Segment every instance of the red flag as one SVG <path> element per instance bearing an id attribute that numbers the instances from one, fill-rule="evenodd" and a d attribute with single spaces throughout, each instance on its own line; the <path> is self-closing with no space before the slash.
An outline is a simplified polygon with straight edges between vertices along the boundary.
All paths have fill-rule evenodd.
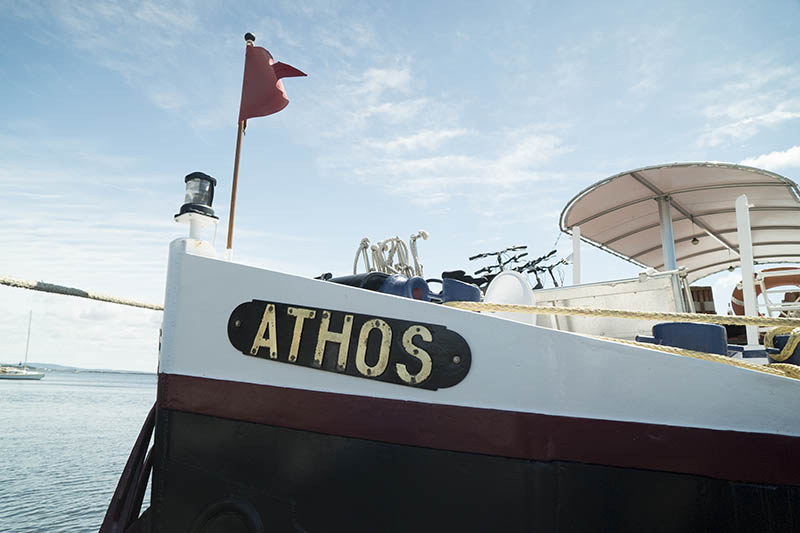
<path id="1" fill-rule="evenodd" d="M 240 122 L 249 118 L 269 115 L 278 112 L 288 105 L 289 101 L 282 84 L 280 78 L 306 76 L 306 74 L 295 68 L 279 62 L 275 62 L 271 54 L 263 47 L 248 45 L 246 49 L 245 64 L 239 118 Z"/>

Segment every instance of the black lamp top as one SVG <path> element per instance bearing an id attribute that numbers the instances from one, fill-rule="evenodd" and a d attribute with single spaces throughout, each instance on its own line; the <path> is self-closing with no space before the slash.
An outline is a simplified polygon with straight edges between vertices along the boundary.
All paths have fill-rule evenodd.
<path id="1" fill-rule="evenodd" d="M 244 37 L 245 41 L 252 42 L 254 42 L 256 39 L 255 35 L 249 32 L 247 32 Z"/>
<path id="2" fill-rule="evenodd" d="M 210 182 L 214 187 L 217 184 L 216 179 L 204 173 L 200 172 L 194 172 L 185 176 L 185 182 L 195 179 L 202 179 Z"/>

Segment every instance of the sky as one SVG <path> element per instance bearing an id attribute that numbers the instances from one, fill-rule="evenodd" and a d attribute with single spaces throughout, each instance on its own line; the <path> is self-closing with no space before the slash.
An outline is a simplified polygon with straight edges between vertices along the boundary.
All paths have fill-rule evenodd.
<path id="1" fill-rule="evenodd" d="M 309 77 L 283 80 L 291 102 L 280 114 L 250 120 L 243 144 L 234 239 L 236 261 L 301 275 L 348 274 L 361 238 L 407 237 L 424 228 L 431 236 L 418 247 L 428 277 L 445 270 L 478 268 L 467 256 L 523 243 L 535 257 L 557 246 L 561 258 L 571 252 L 570 238 L 558 234 L 558 215 L 572 196 L 598 180 L 637 167 L 677 161 L 723 161 L 763 167 L 798 182 L 800 175 L 800 2 L 679 2 L 374 2 L 318 1 L 226 2 L 0 1 L 0 275 L 38 280 L 154 303 L 162 303 L 169 241 L 187 235 L 187 227 L 172 220 L 183 201 L 184 175 L 200 170 L 218 179 L 214 208 L 221 219 L 213 241 L 220 252 L 224 249 L 244 56 L 243 34 L 248 31 L 279 60 L 303 70 Z M 155 371 L 161 313 L 0 286 L 0 362 L 15 362 L 24 358 L 28 313 L 33 312 L 29 360 L 96 368 Z M 584 245 L 583 282 L 634 277 L 639 268 Z M 711 277 L 718 303 L 726 301 L 739 271 Z"/>

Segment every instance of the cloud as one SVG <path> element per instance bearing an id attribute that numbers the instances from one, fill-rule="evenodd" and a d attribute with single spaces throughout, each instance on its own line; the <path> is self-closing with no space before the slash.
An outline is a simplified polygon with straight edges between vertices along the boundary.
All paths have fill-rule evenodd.
<path id="1" fill-rule="evenodd" d="M 162 312 L 120 307 L 101 302 L 5 287 L 0 287 L 0 307 L 6 320 L 0 321 L 0 335 L 4 340 L 4 349 L 0 362 L 16 363 L 24 358 L 26 343 L 28 311 L 33 310 L 28 361 L 72 365 L 88 368 L 112 368 L 155 372 L 157 362 L 158 334 Z"/>
<path id="2" fill-rule="evenodd" d="M 174 211 L 173 198 L 160 194 L 160 189 L 149 185 L 167 182 L 169 178 L 138 170 L 135 158 L 117 155 L 101 142 L 78 138 L 63 140 L 35 136 L 19 140 L 9 159 L 0 169 L 0 179 L 7 187 L 6 193 L 0 200 L 0 209 L 8 215 L 7 231 L 0 233 L 0 247 L 15 251 L 4 258 L 2 274 L 39 279 L 137 299 L 159 300 L 162 296 L 165 243 L 175 235 L 177 227 L 164 214 Z M 28 155 L 42 150 L 47 149 L 50 159 L 37 159 Z"/>
<path id="3" fill-rule="evenodd" d="M 340 87 L 338 92 L 334 93 L 333 106 L 336 111 L 345 110 L 353 110 L 347 113 L 347 122 L 343 124 L 345 128 L 349 127 L 362 128 L 367 125 L 367 120 L 371 118 L 381 118 L 389 122 L 396 123 L 407 120 L 419 114 L 428 102 L 426 98 L 386 98 L 393 93 L 409 94 L 410 90 L 411 73 L 408 67 L 401 68 L 370 68 L 347 82 L 346 87 Z"/>
<path id="4" fill-rule="evenodd" d="M 406 121 L 416 116 L 428 105 L 429 101 L 423 97 L 418 99 L 404 100 L 392 102 L 386 102 L 366 107 L 353 112 L 351 116 L 356 125 L 363 125 L 364 121 L 372 117 L 380 117 L 392 123 L 396 123 Z"/>
<path id="5" fill-rule="evenodd" d="M 424 150 L 431 150 L 437 148 L 445 141 L 454 138 L 466 135 L 470 132 L 465 129 L 458 129 L 422 130 L 411 135 L 396 138 L 386 141 L 373 141 L 369 142 L 370 146 L 389 152 Z"/>
<path id="6" fill-rule="evenodd" d="M 37 39 L 52 47 L 75 50 L 84 58 L 119 75 L 128 85 L 136 89 L 157 108 L 172 113 L 182 112 L 186 116 L 206 116 L 205 109 L 212 108 L 221 100 L 236 102 L 237 82 L 242 76 L 227 75 L 240 65 L 241 50 L 234 61 L 235 44 L 227 41 L 211 43 L 198 39 L 197 35 L 215 35 L 203 26 L 203 8 L 191 2 L 182 0 L 166 3 L 146 0 L 129 5 L 107 0 L 89 1 L 77 1 L 44 3 L 36 9 L 38 15 L 35 19 Z M 22 19 L 29 19 L 26 7 L 11 10 L 10 14 Z M 194 125 L 209 125 L 208 119 Z M 209 77 L 209 71 L 218 74 Z M 221 121 L 212 126 L 222 126 Z"/>
<path id="7" fill-rule="evenodd" d="M 790 167 L 800 167 L 800 146 L 795 146 L 783 151 L 777 151 L 751 158 L 741 161 L 741 164 L 756 167 L 770 169 L 778 169 Z"/>
<path id="8" fill-rule="evenodd" d="M 410 71 L 408 67 L 396 69 L 390 68 L 386 69 L 370 68 L 363 73 L 355 90 L 357 93 L 364 94 L 369 98 L 374 99 L 379 97 L 383 92 L 388 90 L 403 91 L 407 90 L 411 79 Z"/>
<path id="9" fill-rule="evenodd" d="M 500 159 L 500 166 L 510 170 L 515 168 L 522 169 L 545 163 L 559 155 L 569 152 L 571 149 L 564 146 L 561 138 L 551 134 L 545 134 L 543 135 L 531 135 L 524 137 L 508 152 L 502 155 Z"/>
<path id="10" fill-rule="evenodd" d="M 704 97 L 710 102 L 702 111 L 707 118 L 723 118 L 736 121 L 760 114 L 777 104 L 786 99 L 790 92 L 776 89 L 782 85 L 792 86 L 797 81 L 792 68 L 780 66 L 754 65 L 742 65 L 729 66 L 715 70 L 711 74 L 716 77 L 728 76 L 728 82 L 723 81 L 718 89 L 707 92 Z"/>
<path id="11" fill-rule="evenodd" d="M 697 145 L 703 147 L 719 146 L 731 141 L 743 141 L 753 137 L 766 128 L 773 128 L 787 122 L 800 119 L 800 99 L 795 96 L 800 86 L 800 78 L 795 69 L 782 66 L 740 64 L 742 65 L 727 65 L 725 69 L 710 70 L 711 81 L 719 82 L 719 77 L 728 82 L 722 81 L 719 88 L 704 93 L 700 98 L 706 102 L 701 111 L 708 121 L 697 140 Z"/>
<path id="12" fill-rule="evenodd" d="M 268 29 L 269 34 L 281 42 L 293 48 L 299 48 L 303 46 L 300 40 L 296 39 L 294 34 L 286 28 L 283 25 L 278 19 L 271 17 L 266 17 L 262 22 L 262 26 Z"/>
<path id="13" fill-rule="evenodd" d="M 350 62 L 368 64 L 373 55 L 380 55 L 371 24 L 337 5 L 323 2 L 308 8 L 287 2 L 262 8 L 230 6 L 225 7 L 226 29 L 220 30 L 220 12 L 213 5 L 182 0 L 163 2 L 148 0 L 125 4 L 108 0 L 75 0 L 68 2 L 56 2 L 29 7 L 22 3 L 10 10 L 10 15 L 29 21 L 35 20 L 37 38 L 46 40 L 48 45 L 75 50 L 85 59 L 120 76 L 127 84 L 139 92 L 155 107 L 172 115 L 178 115 L 195 128 L 216 129 L 230 125 L 235 114 L 240 88 L 244 43 L 238 30 L 232 35 L 228 28 L 242 25 L 264 39 L 269 48 L 292 49 L 290 55 L 275 54 L 319 77 L 322 73 L 341 72 L 351 78 L 347 91 L 352 93 L 354 82 L 372 110 L 369 114 L 397 120 L 397 114 L 407 114 L 407 110 L 379 107 L 381 93 L 406 90 L 410 80 L 408 67 L 366 69 L 358 75 L 349 74 Z M 287 16 L 287 11 L 303 14 L 302 18 Z M 312 37 L 300 39 L 300 35 Z"/>
<path id="14" fill-rule="evenodd" d="M 768 112 L 753 116 L 749 116 L 740 120 L 714 128 L 701 136 L 699 142 L 700 146 L 718 146 L 731 139 L 744 140 L 754 136 L 765 127 L 775 126 L 787 121 L 800 119 L 800 106 L 794 103 L 783 105 Z"/>
<path id="15" fill-rule="evenodd" d="M 360 22 L 342 18 L 331 11 L 328 16 L 320 17 L 321 22 L 317 28 L 317 32 L 320 43 L 325 47 L 334 49 L 345 56 L 354 57 L 364 48 L 374 44 L 374 34 L 370 26 Z"/>
<path id="16" fill-rule="evenodd" d="M 0 208 L 8 217 L 6 231 L 0 232 L 0 248 L 11 251 L 3 257 L 0 274 L 34 281 L 39 280 L 132 299 L 157 303 L 163 301 L 167 242 L 182 230 L 163 213 L 174 213 L 174 201 L 141 188 L 153 176 L 139 175 L 129 169 L 117 180 L 109 180 L 105 170 L 119 165 L 121 161 L 102 152 L 94 153 L 89 142 L 76 158 L 61 157 L 70 150 L 52 152 L 56 167 L 51 168 L 43 161 L 25 160 L 7 163 L 0 171 L 0 182 L 10 186 L 0 201 Z M 30 357 L 32 361 L 71 364 L 86 367 L 118 368 L 155 371 L 159 313 L 132 309 L 75 298 L 0 287 L 0 313 L 9 317 L 32 308 L 34 315 Z M 24 340 L 18 335 L 19 321 L 0 321 L 0 334 L 14 350 L 24 349 Z M 44 145 L 57 146 L 55 142 L 42 139 Z M 119 198 L 129 199 L 131 203 L 120 202 Z"/>
<path id="17" fill-rule="evenodd" d="M 411 157 L 389 151 L 388 155 L 375 156 L 365 150 L 351 156 L 362 161 L 359 168 L 337 169 L 338 162 L 333 163 L 333 171 L 353 173 L 363 182 L 382 186 L 390 194 L 403 196 L 413 203 L 429 206 L 444 204 L 457 197 L 478 203 L 490 193 L 495 196 L 502 189 L 507 189 L 527 183 L 558 180 L 564 176 L 542 169 L 543 165 L 572 150 L 556 135 L 545 133 L 534 133 L 518 136 L 518 132 L 505 132 L 481 136 L 481 144 L 488 149 L 488 154 L 479 156 L 454 152 L 421 157 Z M 408 142 L 416 146 L 417 140 L 438 136 L 426 130 L 402 139 L 416 139 Z"/>

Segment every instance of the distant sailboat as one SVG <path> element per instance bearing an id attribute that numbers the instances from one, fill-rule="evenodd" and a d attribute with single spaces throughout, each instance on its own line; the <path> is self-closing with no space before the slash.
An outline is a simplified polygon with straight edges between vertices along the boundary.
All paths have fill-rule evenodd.
<path id="1" fill-rule="evenodd" d="M 41 380 L 44 376 L 43 372 L 32 371 L 27 369 L 27 363 L 30 339 L 32 316 L 32 310 L 29 314 L 29 320 L 24 364 L 22 367 L 6 366 L 0 366 L 0 379 L 34 380 Z"/>

